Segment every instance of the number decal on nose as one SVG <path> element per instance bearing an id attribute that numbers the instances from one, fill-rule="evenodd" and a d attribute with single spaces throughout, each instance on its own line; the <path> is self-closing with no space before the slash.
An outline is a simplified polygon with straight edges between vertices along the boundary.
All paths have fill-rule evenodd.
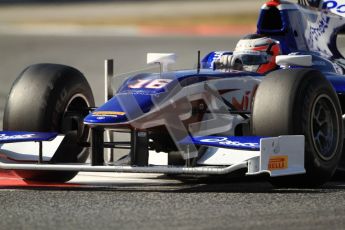
<path id="1" fill-rule="evenodd" d="M 143 79 L 139 79 L 133 84 L 128 85 L 128 88 L 135 89 L 145 88 L 150 89 L 159 89 L 163 88 L 169 83 L 173 80 L 171 79 L 157 79 L 151 80 Z"/>

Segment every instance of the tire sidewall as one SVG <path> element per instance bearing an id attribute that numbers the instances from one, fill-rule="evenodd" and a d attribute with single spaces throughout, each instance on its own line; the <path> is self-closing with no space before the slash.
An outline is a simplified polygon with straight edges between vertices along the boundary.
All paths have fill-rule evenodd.
<path id="1" fill-rule="evenodd" d="M 83 135 L 74 130 L 62 130 L 64 114 L 71 100 L 77 96 L 83 98 L 87 107 L 94 107 L 94 100 L 91 89 L 86 79 L 82 73 L 76 69 L 71 67 L 57 64 L 48 64 L 44 63 L 30 66 L 21 73 L 14 83 L 9 94 L 5 109 L 3 124 L 4 130 L 21 131 L 52 132 L 64 133 L 66 136 L 51 160 L 54 163 L 81 163 L 85 162 L 89 154 L 88 149 L 81 146 L 78 142 L 87 141 L 88 136 L 88 132 L 82 132 Z M 74 177 L 77 173 L 72 171 L 48 171 L 20 170 L 15 172 L 24 179 L 33 180 L 59 182 L 67 181 Z"/>
<path id="2" fill-rule="evenodd" d="M 336 169 L 342 153 L 343 137 L 343 129 L 341 115 L 341 110 L 339 100 L 330 82 L 318 70 L 299 68 L 301 69 L 287 69 L 275 71 L 269 74 L 260 84 L 256 93 L 253 104 L 252 125 L 253 135 L 260 136 L 305 135 L 305 164 L 306 174 L 301 175 L 280 177 L 271 179 L 275 185 L 306 187 L 321 185 L 330 179 L 334 173 Z M 312 110 L 316 100 L 320 95 L 326 95 L 333 103 L 336 119 L 338 124 L 337 131 L 337 144 L 334 150 L 334 156 L 328 160 L 323 159 L 317 152 L 313 140 L 313 135 L 311 129 Z"/>
<path id="3" fill-rule="evenodd" d="M 308 172 L 316 176 L 316 175 L 322 178 L 329 179 L 334 173 L 341 157 L 342 149 L 342 121 L 340 116 L 341 112 L 340 104 L 334 91 L 328 80 L 321 76 L 319 72 L 315 71 L 310 71 L 302 81 L 297 93 L 297 96 L 294 103 L 296 110 L 291 113 L 294 121 L 305 121 L 303 122 L 294 122 L 294 133 L 305 135 L 305 167 Z M 323 159 L 319 154 L 313 140 L 312 127 L 312 111 L 316 101 L 321 95 L 326 95 L 332 100 L 334 108 L 336 112 L 335 114 L 338 125 L 337 130 L 337 144 L 334 150 L 333 157 L 328 160 Z"/>

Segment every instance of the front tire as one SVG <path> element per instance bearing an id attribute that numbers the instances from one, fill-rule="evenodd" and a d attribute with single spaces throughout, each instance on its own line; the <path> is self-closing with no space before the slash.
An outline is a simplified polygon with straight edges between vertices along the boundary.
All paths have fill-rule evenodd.
<path id="1" fill-rule="evenodd" d="M 66 134 L 65 138 L 51 161 L 54 163 L 81 163 L 85 162 L 89 154 L 88 149 L 80 146 L 78 142 L 83 142 L 87 140 L 89 132 L 83 124 L 83 119 L 88 113 L 88 107 L 94 107 L 94 98 L 90 87 L 86 79 L 81 72 L 69 66 L 54 64 L 37 64 L 28 67 L 21 73 L 14 83 L 9 94 L 4 113 L 3 126 L 4 130 L 23 131 L 56 132 Z M 27 180 L 54 182 L 64 182 L 73 178 L 78 172 L 51 171 L 19 170 L 15 173 Z"/>
<path id="2" fill-rule="evenodd" d="M 342 154 L 343 138 L 343 129 L 340 104 L 337 96 L 332 86 L 326 78 L 319 72 L 315 70 L 305 69 L 289 69 L 287 70 L 280 70 L 273 72 L 266 77 L 258 87 L 254 101 L 253 107 L 252 124 L 253 134 L 259 136 L 300 135 L 305 135 L 305 164 L 306 174 L 301 175 L 272 178 L 271 182 L 275 185 L 281 187 L 291 186 L 304 187 L 312 187 L 321 185 L 331 179 L 336 169 Z"/>

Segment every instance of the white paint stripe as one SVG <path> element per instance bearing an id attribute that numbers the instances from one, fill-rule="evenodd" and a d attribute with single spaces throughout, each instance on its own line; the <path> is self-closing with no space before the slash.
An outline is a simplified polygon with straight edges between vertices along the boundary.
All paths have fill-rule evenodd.
<path id="1" fill-rule="evenodd" d="M 124 185 L 129 184 L 152 184 L 163 185 L 167 183 L 172 184 L 172 183 L 177 184 L 181 184 L 181 182 L 176 180 L 170 180 L 172 179 L 167 180 L 159 178 L 162 174 L 140 174 L 118 173 L 98 173 L 80 172 L 77 176 L 67 183 L 73 183 L 87 185 L 95 185 L 100 186 L 98 185 L 120 184 Z"/>

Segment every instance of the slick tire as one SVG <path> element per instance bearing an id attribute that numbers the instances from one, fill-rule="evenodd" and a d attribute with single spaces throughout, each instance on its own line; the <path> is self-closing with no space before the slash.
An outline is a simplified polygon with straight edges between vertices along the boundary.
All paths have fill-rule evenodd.
<path id="1" fill-rule="evenodd" d="M 330 180 L 336 169 L 342 155 L 343 137 L 343 129 L 340 102 L 331 84 L 319 71 L 308 69 L 287 69 L 273 72 L 263 79 L 257 90 L 253 104 L 252 127 L 253 134 L 259 136 L 300 135 L 305 135 L 305 164 L 306 174 L 301 175 L 272 178 L 272 184 L 279 187 L 312 187 L 319 186 Z"/>
<path id="2" fill-rule="evenodd" d="M 85 162 L 89 154 L 88 149 L 80 146 L 79 143 L 84 142 L 88 139 L 89 131 L 83 124 L 83 118 L 89 113 L 88 108 L 94 106 L 94 100 L 92 91 L 86 79 L 81 72 L 71 67 L 57 64 L 38 64 L 27 67 L 15 81 L 10 91 L 4 111 L 3 126 L 4 130 L 24 131 L 55 132 L 66 134 L 65 138 L 54 156 L 51 160 L 52 163 L 81 163 Z M 66 172 L 62 171 L 33 171 L 15 171 L 18 175 L 27 180 L 43 181 L 50 182 L 65 182 L 73 178 L 78 173 L 70 171 Z"/>

